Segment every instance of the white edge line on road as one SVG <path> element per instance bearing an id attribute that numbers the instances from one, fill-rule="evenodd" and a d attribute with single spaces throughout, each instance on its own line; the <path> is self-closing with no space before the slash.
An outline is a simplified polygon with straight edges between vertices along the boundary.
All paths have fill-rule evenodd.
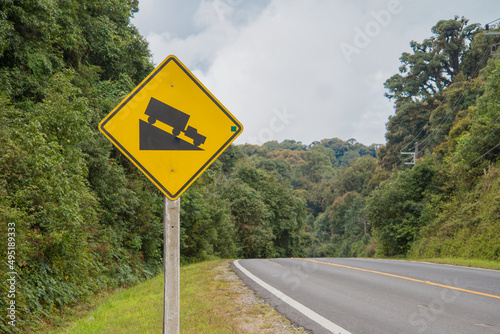
<path id="1" fill-rule="evenodd" d="M 236 267 L 248 277 L 256 283 L 262 287 L 267 290 L 281 300 L 323 327 L 328 330 L 335 334 L 351 334 L 351 333 L 339 326 L 318 314 L 312 310 L 305 306 L 266 283 L 257 277 L 241 266 L 238 262 L 239 260 L 233 262 Z"/>

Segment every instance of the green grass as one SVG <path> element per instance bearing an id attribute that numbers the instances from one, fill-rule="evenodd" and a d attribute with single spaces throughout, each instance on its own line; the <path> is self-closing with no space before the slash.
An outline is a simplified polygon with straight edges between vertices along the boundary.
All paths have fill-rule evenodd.
<path id="1" fill-rule="evenodd" d="M 411 261 L 428 262 L 442 264 L 447 264 L 461 266 L 489 269 L 496 270 L 500 270 L 500 261 L 494 261 L 474 259 L 454 258 L 440 258 L 422 259 L 418 259 L 408 258 L 407 260 Z"/>
<path id="2" fill-rule="evenodd" d="M 229 284 L 222 280 L 213 279 L 219 274 L 217 268 L 221 263 L 221 261 L 214 262 L 206 262 L 195 265 L 188 266 L 182 269 L 181 276 L 181 316 L 180 325 L 182 333 L 237 333 L 237 327 L 233 320 L 231 315 L 237 312 L 237 304 L 230 301 L 233 297 L 234 291 L 231 291 Z"/>
<path id="3" fill-rule="evenodd" d="M 225 261 L 218 260 L 181 267 L 180 298 L 180 332 L 184 334 L 215 333 L 219 334 L 230 333 L 275 333 L 272 327 L 277 322 L 286 326 L 291 326 L 289 322 L 278 314 L 275 310 L 266 304 L 258 303 L 240 302 L 241 297 L 245 290 L 243 283 L 232 276 L 227 275 L 228 270 Z M 129 289 L 123 290 L 101 300 L 99 306 L 77 319 L 66 319 L 70 323 L 45 331 L 46 334 L 88 334 L 92 333 L 107 334 L 113 334 L 162 333 L 163 315 L 163 274 Z M 295 332 L 304 332 L 297 328 Z"/>
<path id="4" fill-rule="evenodd" d="M 163 276 L 158 276 L 141 284 L 115 294 L 107 299 L 95 309 L 79 320 L 62 329 L 51 330 L 49 333 L 105 333 L 161 333 L 162 329 L 162 314 L 163 306 L 162 302 L 163 282 Z"/>

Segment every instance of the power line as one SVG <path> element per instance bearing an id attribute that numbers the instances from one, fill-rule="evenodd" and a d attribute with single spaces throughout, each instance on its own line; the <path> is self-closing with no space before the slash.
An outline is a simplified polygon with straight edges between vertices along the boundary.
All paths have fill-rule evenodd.
<path id="1" fill-rule="evenodd" d="M 422 151 L 432 143 L 432 140 L 428 140 L 435 137 L 435 136 L 443 125 L 444 122 L 449 119 L 450 116 L 464 95 L 466 86 L 460 96 L 442 119 L 440 123 L 433 130 L 432 128 L 429 136 L 419 143 L 418 141 L 417 144 L 422 144 L 428 141 L 425 146 L 420 149 Z M 488 51 L 493 50 L 492 47 L 500 44 L 494 44 L 492 40 L 488 46 L 481 60 L 477 65 L 475 70 L 472 76 L 475 76 L 484 60 L 487 57 Z M 500 143 L 497 143 L 496 145 L 480 156 L 471 162 L 467 162 L 468 165 L 472 165 L 477 161 L 487 156 L 491 152 L 500 146 Z M 496 128 L 496 129 L 492 131 L 485 137 L 479 142 L 485 143 L 477 152 L 483 151 L 483 149 L 489 145 L 487 142 L 490 136 L 497 132 L 500 128 Z M 500 20 L 499 18 L 486 24 L 486 30 L 485 35 L 500 35 L 500 32 L 496 33 L 488 33 L 489 25 Z M 425 127 L 426 126 L 430 125 L 430 120 L 415 137 L 407 146 L 409 146 L 412 142 L 416 140 Z M 500 55 L 495 53 L 491 51 L 489 55 Z M 498 117 L 493 123 L 499 122 L 500 117 Z M 444 96 L 440 104 L 445 100 Z M 466 81 L 465 84 L 470 83 L 470 81 Z"/>
<path id="2" fill-rule="evenodd" d="M 451 107 L 449 110 L 434 129 L 430 128 L 430 132 L 426 138 L 419 142 L 420 145 L 427 143 L 419 149 L 423 152 L 433 141 L 429 139 L 433 139 L 443 125 L 444 122 L 449 119 L 454 110 L 458 105 L 465 93 L 465 86 L 459 97 Z M 484 53 L 481 59 L 472 73 L 472 77 L 476 76 L 480 69 L 481 65 L 487 57 L 490 51 L 489 51 L 493 43 L 492 41 Z M 426 125 L 423 126 L 421 130 L 413 139 L 410 143 L 403 147 L 403 149 L 407 147 L 417 139 L 420 134 L 426 127 L 431 125 L 431 121 L 429 120 Z M 445 99 L 444 95 L 440 102 L 440 105 L 443 105 Z M 464 86 L 471 83 L 471 81 L 465 81 Z"/>
<path id="3" fill-rule="evenodd" d="M 426 145 L 421 146 L 420 151 L 424 151 L 432 142 L 436 135 L 441 132 L 443 126 L 445 121 L 449 120 L 455 109 L 465 94 L 467 88 L 467 84 L 471 84 L 471 80 L 464 81 L 464 88 L 461 92 L 459 97 L 448 110 L 437 126 L 430 128 L 430 133 L 424 139 L 417 143 L 421 145 L 424 144 Z M 492 40 L 486 49 L 480 60 L 477 64 L 476 67 L 472 73 L 472 77 L 475 77 L 478 73 L 483 63 L 487 58 L 493 44 Z M 429 121 L 423 126 L 416 136 L 407 144 L 400 149 L 403 150 L 407 148 L 417 140 L 427 127 L 431 125 L 430 118 Z M 439 105 L 442 106 L 446 98 L 444 95 L 443 95 Z M 500 20 L 499 18 L 490 22 L 485 26 Z"/>
<path id="4" fill-rule="evenodd" d="M 490 24 L 500 20 L 500 18 L 497 19 L 485 24 L 485 26 L 491 25 Z"/>
<path id="5" fill-rule="evenodd" d="M 413 159 L 409 162 L 404 162 L 404 164 L 415 165 L 416 161 L 416 160 L 418 157 L 418 148 L 419 142 L 416 142 L 415 149 L 415 151 L 413 152 L 401 152 L 401 154 L 408 154 L 411 156 L 403 161 L 406 161 L 410 159 L 410 158 Z"/>
<path id="6" fill-rule="evenodd" d="M 472 161 L 467 163 L 469 166 L 473 164 L 480 159 L 484 158 L 485 156 L 495 149 L 500 146 L 500 142 L 480 156 Z M 500 32 L 489 32 L 489 26 L 490 24 L 495 22 L 500 21 L 500 18 L 497 19 L 486 24 L 485 27 L 486 30 L 485 35 L 500 35 Z M 483 143 L 486 142 L 489 137 L 500 129 L 500 127 L 497 127 L 496 129 L 492 131 L 483 139 Z M 481 152 L 484 148 L 488 146 L 488 142 L 486 144 L 482 146 L 480 150 L 477 151 Z M 495 53 L 494 49 L 491 52 L 492 55 L 500 55 L 499 53 Z M 499 119 L 500 121 L 500 115 L 499 117 L 492 123 L 498 123 Z M 498 44 L 494 44 L 494 48 L 495 47 L 500 44 L 496 43 Z M 490 44 L 490 48 L 492 47 Z"/>
<path id="7" fill-rule="evenodd" d="M 460 101 L 465 94 L 466 85 L 471 83 L 471 81 L 465 81 L 464 84 L 464 88 L 461 93 L 459 97 L 451 107 L 441 121 L 434 130 L 431 129 L 432 132 L 422 143 L 429 139 L 434 138 L 436 133 L 437 133 L 437 130 L 441 130 L 440 128 L 442 127 L 444 122 L 448 120 L 450 116 L 458 105 Z M 477 65 L 475 69 L 472 74 L 473 77 L 477 75 L 480 69 L 481 65 L 487 57 L 488 55 L 488 50 L 490 49 L 491 45 L 494 42 L 491 42 L 489 46 L 483 55 L 480 61 Z M 420 149 L 423 150 L 428 146 L 430 145 L 432 141 L 429 141 L 425 146 Z M 443 98 L 442 103 L 444 102 L 445 98 L 443 95 Z M 429 124 L 430 126 L 430 121 Z"/>
<path id="8" fill-rule="evenodd" d="M 421 144 L 425 143 L 428 140 L 433 137 L 436 132 L 441 126 L 444 122 L 444 121 L 448 119 L 453 110 L 458 104 L 461 99 L 465 93 L 465 89 L 456 101 L 440 122 L 435 129 L 431 129 L 430 128 L 431 132 L 427 138 L 423 139 L 420 143 Z M 483 55 L 480 61 L 473 72 L 473 76 L 477 75 L 479 71 L 481 64 L 487 56 L 493 42 L 491 42 L 486 51 Z M 414 138 L 410 143 L 403 147 L 403 149 L 407 147 L 417 139 L 420 134 L 426 127 L 431 125 L 430 119 L 425 126 L 424 125 L 419 133 Z M 440 105 L 443 105 L 445 98 L 444 95 L 440 102 Z M 431 142 L 428 142 L 425 146 L 421 148 L 421 151 L 425 149 Z M 470 83 L 470 81 L 466 81 L 465 84 Z"/>
<path id="9" fill-rule="evenodd" d="M 480 152 L 490 144 L 488 143 L 487 142 L 488 138 L 499 130 L 500 130 L 500 127 L 497 127 L 496 129 L 490 132 L 487 136 L 483 138 L 482 142 L 485 143 L 477 152 Z M 469 165 L 471 165 L 481 158 L 488 154 L 492 149 L 490 150 L 478 158 L 477 157 L 474 161 L 470 161 L 466 163 Z M 500 119 L 500 115 L 496 120 L 493 121 L 493 123 L 497 123 Z M 494 149 L 496 146 L 493 148 Z"/>
<path id="10" fill-rule="evenodd" d="M 500 32 L 498 31 L 489 31 L 490 29 L 490 24 L 495 22 L 499 20 L 500 20 L 500 18 L 486 24 L 485 27 L 485 35 L 500 35 Z M 492 28 L 494 28 L 494 29 L 498 28 L 499 24 L 496 24 L 496 26 Z M 497 53 L 496 55 L 498 55 Z"/>
<path id="11" fill-rule="evenodd" d="M 425 128 L 425 126 L 429 125 L 429 121 L 426 125 L 424 125 L 417 135 L 414 137 L 412 141 L 403 147 L 401 148 L 404 149 L 413 143 L 424 130 Z"/>
<path id="12" fill-rule="evenodd" d="M 435 134 L 444 122 L 444 121 L 448 119 L 453 110 L 458 104 L 461 99 L 465 93 L 465 90 L 464 90 L 454 104 L 446 114 L 445 116 L 434 130 L 430 128 L 431 132 L 428 137 L 419 142 L 423 144 L 431 138 L 435 136 Z M 480 61 L 473 72 L 473 77 L 477 74 L 480 68 L 481 64 L 488 55 L 488 50 L 491 50 L 492 46 L 494 45 L 492 40 L 488 46 L 486 50 L 487 50 L 482 57 Z M 425 126 L 424 125 L 418 134 L 414 137 L 412 141 L 403 147 L 402 149 L 404 149 L 411 145 L 420 135 L 426 127 L 431 125 L 430 119 Z M 489 24 L 493 23 L 500 20 L 500 18 L 492 21 L 486 24 L 486 31 L 488 28 Z M 425 149 L 431 142 L 430 140 L 426 145 L 421 148 L 421 151 Z M 440 100 L 440 105 L 442 105 L 445 99 L 444 95 L 441 101 Z M 470 81 L 466 81 L 466 83 L 470 83 Z"/>
<path id="13" fill-rule="evenodd" d="M 489 153 L 495 149 L 500 146 L 500 141 L 499 143 L 485 153 L 470 163 L 468 164 L 470 165 L 474 163 L 478 160 L 484 157 Z"/>

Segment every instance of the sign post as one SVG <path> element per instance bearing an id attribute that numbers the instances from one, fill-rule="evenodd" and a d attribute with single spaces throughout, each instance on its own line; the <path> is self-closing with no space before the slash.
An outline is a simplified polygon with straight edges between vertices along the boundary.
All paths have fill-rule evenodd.
<path id="1" fill-rule="evenodd" d="M 165 195 L 164 200 L 164 305 L 163 328 L 163 334 L 175 334 L 179 333 L 179 311 L 180 291 L 179 287 L 180 281 L 180 249 L 179 245 L 180 239 L 180 198 L 173 200 L 169 200 Z"/>
<path id="2" fill-rule="evenodd" d="M 180 196 L 222 153 L 243 131 L 242 125 L 175 56 L 169 56 L 151 73 L 112 111 L 99 123 L 99 130 L 142 172 L 152 181 L 165 196 L 164 203 L 164 308 L 163 333 L 175 334 L 179 332 L 180 220 Z"/>

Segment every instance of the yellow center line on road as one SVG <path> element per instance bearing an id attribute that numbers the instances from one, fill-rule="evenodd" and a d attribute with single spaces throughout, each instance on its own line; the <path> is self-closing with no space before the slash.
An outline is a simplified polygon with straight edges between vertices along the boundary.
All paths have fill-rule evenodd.
<path id="1" fill-rule="evenodd" d="M 372 270 L 349 266 L 326 262 L 309 259 L 299 258 L 293 258 L 295 259 L 307 261 L 316 263 L 323 264 L 355 270 L 373 273 L 391 277 L 393 277 L 407 280 L 426 284 L 460 291 L 489 297 L 497 299 L 500 299 L 500 296 L 489 294 L 471 290 L 464 289 L 447 285 L 426 281 L 421 280 L 403 276 L 386 273 Z"/>

